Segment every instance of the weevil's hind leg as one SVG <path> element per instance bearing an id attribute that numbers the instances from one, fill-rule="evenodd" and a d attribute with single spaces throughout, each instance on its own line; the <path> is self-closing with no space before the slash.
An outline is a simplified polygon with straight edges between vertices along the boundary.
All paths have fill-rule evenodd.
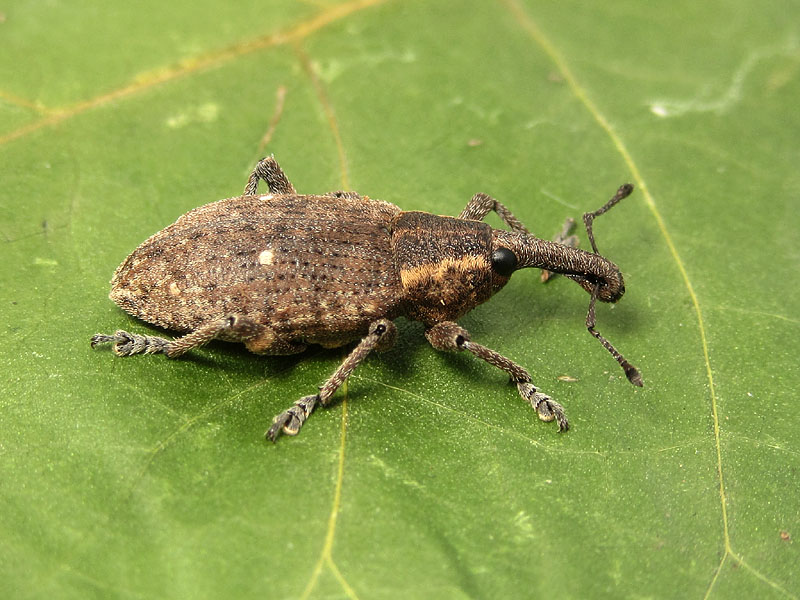
<path id="1" fill-rule="evenodd" d="M 294 195 L 296 192 L 293 186 L 273 156 L 269 156 L 260 160 L 253 170 L 244 189 L 244 195 L 256 195 L 258 187 L 259 179 L 263 179 L 268 185 L 270 193 L 284 195 Z"/>
<path id="2" fill-rule="evenodd" d="M 549 422 L 556 420 L 560 431 L 565 431 L 569 429 L 569 424 L 564 412 L 564 407 L 542 392 L 532 383 L 530 375 L 524 368 L 493 350 L 471 341 L 468 331 L 453 322 L 445 321 L 437 324 L 426 331 L 426 337 L 435 349 L 447 351 L 466 351 L 507 373 L 516 385 L 521 396 L 532 405 L 541 420 Z"/>
<path id="3" fill-rule="evenodd" d="M 98 344 L 113 343 L 113 352 L 119 356 L 128 356 L 140 353 L 150 354 L 163 353 L 172 358 L 178 357 L 192 349 L 204 345 L 224 333 L 228 337 L 234 337 L 243 341 L 256 337 L 261 328 L 258 324 L 248 318 L 236 315 L 231 315 L 208 323 L 184 336 L 170 340 L 162 337 L 133 334 L 119 329 L 114 335 L 96 334 L 91 338 L 91 346 L 95 348 Z"/>
<path id="4" fill-rule="evenodd" d="M 576 221 L 572 218 L 567 218 L 560 232 L 555 235 L 553 239 L 554 242 L 570 247 L 575 248 L 579 246 L 579 238 L 575 235 L 571 233 L 575 230 Z M 557 274 L 542 268 L 541 273 L 541 280 L 543 283 L 549 280 Z"/>
<path id="5" fill-rule="evenodd" d="M 275 417 L 271 426 L 265 434 L 267 438 L 274 442 L 282 432 L 289 435 L 296 435 L 306 420 L 318 405 L 326 406 L 334 393 L 344 382 L 358 365 L 374 350 L 382 351 L 388 349 L 393 343 L 396 336 L 396 327 L 392 321 L 385 319 L 380 319 L 370 325 L 368 333 L 342 363 L 333 374 L 320 388 L 317 394 L 303 397 L 288 409 Z"/>
<path id="6" fill-rule="evenodd" d="M 325 195 L 336 198 L 353 199 L 357 200 L 362 198 L 361 195 L 356 192 L 350 191 L 341 190 L 337 191 L 331 192 Z"/>
<path id="7" fill-rule="evenodd" d="M 467 205 L 462 211 L 458 217 L 460 219 L 482 221 L 489 212 L 495 211 L 503 222 L 510 227 L 512 231 L 521 233 L 530 234 L 530 232 L 524 224 L 511 213 L 511 211 L 502 204 L 487 194 L 481 193 L 477 193 L 471 199 Z"/>

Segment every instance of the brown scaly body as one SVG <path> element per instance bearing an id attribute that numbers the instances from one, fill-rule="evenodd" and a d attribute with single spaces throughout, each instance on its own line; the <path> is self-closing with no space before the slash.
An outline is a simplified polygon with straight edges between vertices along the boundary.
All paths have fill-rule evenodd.
<path id="1" fill-rule="evenodd" d="M 552 242 L 536 238 L 501 204 L 485 194 L 476 194 L 458 218 L 404 211 L 392 204 L 345 192 L 300 196 L 271 156 L 259 162 L 249 179 L 243 195 L 198 207 L 143 243 L 115 270 L 110 298 L 129 313 L 145 321 L 186 334 L 174 340 L 119 331 L 112 336 L 96 334 L 91 345 L 112 341 L 117 355 L 163 352 L 172 358 L 215 338 L 244 343 L 250 351 L 266 354 L 293 354 L 312 344 L 334 347 L 362 340 L 316 395 L 306 396 L 278 416 L 266 435 L 274 440 L 281 431 L 294 435 L 317 405 L 325 403 L 369 352 L 390 347 L 397 332 L 391 321 L 400 315 L 423 322 L 429 342 L 439 350 L 467 351 L 508 373 L 522 396 L 532 404 L 542 420 L 557 420 L 561 431 L 569 428 L 562 406 L 535 388 L 527 371 L 495 351 L 475 343 L 455 321 L 503 287 L 516 269 L 537 267 L 565 274 L 592 294 L 586 326 L 622 365 L 632 383 L 642 385 L 639 373 L 594 328 L 594 300 L 615 302 L 625 293 L 620 269 L 597 253 L 590 222 L 630 193 L 632 186 L 625 186 L 600 210 L 584 216 L 594 253 L 576 249 L 574 236 Z M 495 230 L 480 220 L 493 210 L 512 230 Z M 268 182 L 269 194 L 257 194 L 258 179 Z"/>

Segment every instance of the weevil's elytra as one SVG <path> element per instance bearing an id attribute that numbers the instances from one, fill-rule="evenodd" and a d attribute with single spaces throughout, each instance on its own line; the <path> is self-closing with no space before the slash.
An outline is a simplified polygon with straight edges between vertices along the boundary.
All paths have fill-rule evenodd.
<path id="1" fill-rule="evenodd" d="M 627 183 L 601 209 L 583 216 L 593 252 L 581 251 L 566 227 L 554 242 L 537 238 L 504 206 L 486 194 L 476 194 L 457 218 L 400 209 L 395 205 L 350 192 L 333 192 L 321 195 L 300 195 L 271 156 L 256 164 L 242 195 L 195 208 L 144 242 L 119 267 L 112 278 L 110 298 L 129 313 L 149 323 L 186 334 L 173 340 L 118 331 L 113 335 L 95 334 L 91 344 L 112 343 L 115 354 L 162 353 L 174 358 L 213 339 L 241 342 L 254 353 L 280 355 L 300 353 L 311 343 L 331 348 L 359 341 L 353 350 L 317 393 L 305 397 L 276 417 L 266 436 L 274 441 L 281 432 L 295 435 L 317 405 L 326 405 L 335 391 L 371 351 L 389 349 L 397 333 L 392 319 L 402 316 L 423 322 L 430 345 L 439 350 L 468 352 L 507 373 L 543 421 L 557 421 L 560 432 L 569 428 L 563 407 L 535 386 L 525 368 L 473 340 L 455 321 L 501 289 L 515 271 L 532 266 L 573 279 L 591 295 L 586 327 L 621 365 L 632 384 L 642 386 L 641 374 L 595 329 L 595 301 L 617 302 L 625 291 L 619 268 L 597 252 L 591 222 L 633 191 Z M 481 220 L 494 210 L 511 230 L 492 228 Z M 261 178 L 269 185 L 269 194 L 256 193 Z"/>

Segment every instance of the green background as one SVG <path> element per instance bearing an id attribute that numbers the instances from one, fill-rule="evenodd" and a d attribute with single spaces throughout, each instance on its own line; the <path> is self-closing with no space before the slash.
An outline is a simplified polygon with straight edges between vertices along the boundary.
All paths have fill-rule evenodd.
<path id="1" fill-rule="evenodd" d="M 797 404 L 800 153 L 800 11 L 795 3 L 719 2 L 506 2 L 200 2 L 186 3 L 10 2 L 0 13 L 0 311 L 0 596 L 7 598 L 491 598 L 495 597 L 622 598 L 797 598 L 800 594 L 800 421 Z M 153 332 L 108 301 L 108 278 L 133 247 L 192 207 L 239 193 L 256 159 L 273 152 L 297 188 L 312 194 L 348 187 L 406 208 L 455 215 L 478 190 L 495 195 L 542 237 L 552 237 L 566 217 L 597 208 L 626 180 L 638 189 L 594 227 L 599 248 L 624 271 L 628 292 L 620 305 L 598 307 L 598 328 L 643 372 L 646 387 L 636 390 L 583 326 L 588 296 L 566 278 L 541 285 L 535 272 L 520 272 L 502 293 L 461 320 L 474 338 L 528 367 L 538 385 L 565 405 L 573 428 L 561 436 L 522 402 L 503 374 L 468 356 L 438 354 L 426 344 L 419 324 L 401 321 L 397 347 L 362 364 L 331 408 L 316 413 L 297 437 L 270 444 L 261 438 L 273 415 L 325 381 L 344 351 L 312 351 L 299 357 L 264 358 L 219 342 L 174 362 L 159 356 L 121 359 L 87 344 L 94 332 Z"/>

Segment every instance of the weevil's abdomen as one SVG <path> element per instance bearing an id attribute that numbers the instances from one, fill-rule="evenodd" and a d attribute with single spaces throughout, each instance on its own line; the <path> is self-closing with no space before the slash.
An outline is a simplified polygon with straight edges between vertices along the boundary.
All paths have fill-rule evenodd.
<path id="1" fill-rule="evenodd" d="M 341 345 L 365 335 L 369 323 L 378 318 L 394 318 L 400 314 L 398 303 L 399 278 L 393 266 L 389 224 L 400 208 L 388 203 L 358 197 L 264 195 L 232 198 L 202 206 L 186 214 L 139 246 L 114 273 L 110 298 L 129 313 L 148 322 L 178 332 L 188 332 L 213 319 L 232 314 L 245 315 L 274 332 L 277 346 L 287 343 L 319 343 L 329 346 Z"/>

